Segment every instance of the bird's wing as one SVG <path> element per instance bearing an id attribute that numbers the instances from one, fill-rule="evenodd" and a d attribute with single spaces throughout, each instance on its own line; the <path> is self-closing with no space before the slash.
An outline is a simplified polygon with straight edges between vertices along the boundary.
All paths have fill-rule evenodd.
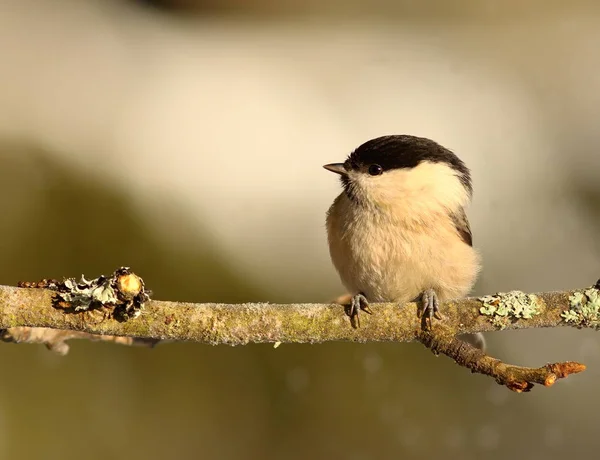
<path id="1" fill-rule="evenodd" d="M 450 215 L 454 223 L 456 229 L 458 233 L 464 242 L 470 246 L 472 246 L 472 235 L 469 222 L 465 213 L 464 207 Z"/>

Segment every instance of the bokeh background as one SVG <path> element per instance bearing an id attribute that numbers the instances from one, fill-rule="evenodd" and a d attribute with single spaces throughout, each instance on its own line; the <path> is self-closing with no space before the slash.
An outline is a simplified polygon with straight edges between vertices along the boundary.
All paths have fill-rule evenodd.
<path id="1" fill-rule="evenodd" d="M 429 137 L 456 151 L 474 171 L 475 197 L 469 213 L 477 245 L 486 264 L 476 294 L 513 289 L 536 291 L 590 286 L 600 275 L 600 153 L 600 7 L 595 1 L 504 0 L 370 0 L 288 1 L 194 0 L 133 1 L 85 0 L 0 0 L 0 283 L 84 274 L 93 277 L 127 264 L 144 277 L 156 298 L 167 300 L 236 302 L 248 301 L 321 302 L 344 293 L 327 256 L 323 214 L 339 190 L 338 181 L 320 165 L 341 160 L 360 143 L 382 134 L 407 133 Z M 488 334 L 490 353 L 515 364 L 538 365 L 557 360 L 583 360 L 589 370 L 546 389 L 519 396 L 415 344 L 350 344 L 214 347 L 192 344 L 163 344 L 152 350 L 73 341 L 69 355 L 62 358 L 37 345 L 0 345 L 0 459 L 323 459 L 514 458 L 547 459 L 591 457 L 600 449 L 597 384 L 600 377 L 600 337 L 591 331 L 534 330 Z"/>

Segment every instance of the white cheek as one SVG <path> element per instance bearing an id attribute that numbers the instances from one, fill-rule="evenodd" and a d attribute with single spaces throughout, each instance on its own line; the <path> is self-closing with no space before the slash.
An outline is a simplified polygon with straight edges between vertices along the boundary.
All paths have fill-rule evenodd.
<path id="1" fill-rule="evenodd" d="M 368 201 L 379 206 L 402 198 L 405 194 L 404 188 L 405 176 L 405 171 L 393 171 L 386 172 L 378 176 L 373 176 L 366 174 L 362 174 L 354 173 L 350 178 L 355 184 L 357 191 Z"/>
<path id="2" fill-rule="evenodd" d="M 441 210 L 453 210 L 466 205 L 469 200 L 469 194 L 458 178 L 456 171 L 443 164 L 425 162 L 412 169 L 399 169 L 385 172 L 381 175 L 375 176 L 353 172 L 349 175 L 350 180 L 354 183 L 355 191 L 367 201 L 379 207 L 388 208 L 392 206 L 405 207 L 409 202 L 416 206 L 415 210 L 421 209 L 425 212 Z"/>

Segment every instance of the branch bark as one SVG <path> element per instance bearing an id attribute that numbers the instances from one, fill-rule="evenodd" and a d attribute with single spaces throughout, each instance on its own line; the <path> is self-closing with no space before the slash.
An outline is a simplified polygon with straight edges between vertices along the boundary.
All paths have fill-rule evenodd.
<path id="1" fill-rule="evenodd" d="M 536 369 L 508 365 L 488 356 L 456 337 L 461 334 L 499 330 L 568 326 L 597 328 L 600 321 L 582 313 L 582 305 L 577 306 L 573 299 L 583 299 L 583 307 L 592 308 L 595 304 L 583 293 L 596 290 L 580 291 L 546 292 L 533 295 L 519 294 L 529 299 L 530 305 L 514 304 L 514 296 L 504 303 L 512 293 L 497 297 L 469 298 L 442 303 L 441 310 L 445 319 L 433 323 L 429 329 L 418 319 L 416 302 L 400 306 L 393 304 L 370 304 L 373 314 L 362 318 L 361 328 L 351 328 L 349 318 L 340 304 L 299 304 L 289 305 L 262 303 L 228 304 L 155 301 L 145 302 L 139 316 L 127 319 L 111 316 L 111 306 L 106 306 L 75 313 L 56 307 L 56 290 L 0 286 L 0 329 L 4 329 L 4 337 L 8 342 L 16 328 L 48 328 L 71 333 L 57 340 L 83 337 L 80 333 L 104 336 L 106 340 L 119 342 L 118 337 L 129 337 L 122 343 L 148 345 L 164 340 L 175 341 L 191 341 L 213 345 L 244 345 L 250 343 L 318 343 L 330 341 L 352 341 L 356 342 L 385 341 L 404 342 L 419 341 L 436 353 L 443 353 L 475 372 L 490 375 L 500 383 L 515 391 L 528 391 L 536 382 L 549 386 L 557 379 L 582 370 L 586 367 L 578 363 L 562 363 L 552 364 Z"/>

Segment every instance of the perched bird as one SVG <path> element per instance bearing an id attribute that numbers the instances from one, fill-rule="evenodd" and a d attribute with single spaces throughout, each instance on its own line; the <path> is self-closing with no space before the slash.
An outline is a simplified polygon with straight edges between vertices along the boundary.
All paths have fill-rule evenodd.
<path id="1" fill-rule="evenodd" d="M 343 191 L 334 201 L 327 214 L 328 240 L 331 258 L 345 286 L 352 295 L 350 316 L 358 326 L 360 310 L 370 313 L 368 302 L 395 302 L 402 304 L 411 301 L 421 301 L 420 314 L 430 321 L 435 317 L 440 318 L 439 301 L 466 296 L 473 286 L 480 268 L 480 257 L 472 246 L 472 235 L 465 211 L 472 195 L 472 184 L 469 169 L 455 154 L 430 139 L 406 135 L 391 135 L 369 140 L 351 153 L 345 162 L 323 165 L 327 170 L 340 174 Z M 470 343 L 483 348 L 482 336 L 469 338 Z"/>

